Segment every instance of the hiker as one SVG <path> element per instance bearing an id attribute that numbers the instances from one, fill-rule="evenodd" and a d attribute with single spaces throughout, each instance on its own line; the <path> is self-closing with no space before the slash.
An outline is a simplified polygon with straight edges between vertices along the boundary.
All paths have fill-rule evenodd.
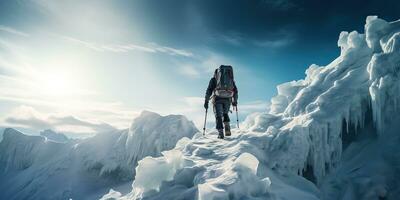
<path id="1" fill-rule="evenodd" d="M 233 70 L 232 66 L 222 65 L 214 71 L 214 75 L 211 79 L 208 86 L 205 97 L 204 107 L 207 111 L 210 98 L 212 100 L 213 108 L 216 119 L 216 128 L 218 131 L 218 138 L 223 139 L 224 137 L 224 128 L 225 130 L 225 136 L 231 136 L 230 126 L 230 122 L 229 113 L 231 104 L 235 107 L 237 106 L 238 92 L 235 83 L 233 74 Z"/>

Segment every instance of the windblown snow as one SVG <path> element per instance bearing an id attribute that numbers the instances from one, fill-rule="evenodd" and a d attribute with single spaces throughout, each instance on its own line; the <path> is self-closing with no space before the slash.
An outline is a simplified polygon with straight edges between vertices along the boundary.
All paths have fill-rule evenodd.
<path id="1" fill-rule="evenodd" d="M 93 137 L 81 140 L 70 140 L 62 134 L 47 130 L 42 132 L 40 136 L 28 136 L 14 129 L 5 129 L 3 139 L 0 145 L 0 199 L 41 199 L 98 199 L 112 187 L 119 189 L 130 182 L 134 177 L 134 170 L 139 160 L 146 156 L 160 156 L 162 151 L 173 149 L 178 140 L 182 138 L 190 138 L 198 131 L 192 122 L 188 121 L 185 117 L 178 115 L 161 116 L 155 113 L 144 111 L 139 117 L 134 120 L 130 129 L 112 132 L 101 133 Z"/>
<path id="2" fill-rule="evenodd" d="M 113 190 L 102 199 L 197 199 L 201 200 L 234 199 L 397 199 L 400 194 L 400 153 L 400 137 L 398 133 L 400 121 L 399 109 L 400 101 L 400 21 L 387 22 L 375 16 L 371 16 L 366 19 L 365 33 L 351 32 L 341 32 L 337 43 L 341 50 L 340 55 L 327 66 L 311 65 L 306 71 L 306 79 L 282 84 L 277 87 L 278 93 L 271 101 L 270 113 L 255 113 L 247 117 L 241 129 L 233 129 L 233 136 L 225 140 L 216 140 L 216 132 L 210 131 L 205 137 L 198 133 L 190 140 L 186 138 L 180 140 L 174 149 L 163 152 L 161 157 L 147 157 L 139 161 L 136 170 L 136 176 L 129 194 L 123 195 Z"/>

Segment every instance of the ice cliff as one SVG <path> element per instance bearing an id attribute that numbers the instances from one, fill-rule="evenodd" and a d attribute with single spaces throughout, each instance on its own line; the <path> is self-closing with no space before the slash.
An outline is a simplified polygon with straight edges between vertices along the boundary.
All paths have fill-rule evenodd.
<path id="1" fill-rule="evenodd" d="M 388 22 L 371 15 L 366 21 L 365 33 L 351 32 L 340 32 L 338 44 L 342 51 L 336 59 L 326 66 L 311 65 L 306 71 L 305 79 L 282 84 L 277 87 L 278 94 L 271 99 L 271 108 L 269 113 L 256 113 L 249 116 L 244 122 L 241 130 L 233 130 L 233 136 L 225 140 L 217 140 L 214 132 L 208 132 L 206 137 L 198 134 L 190 140 L 181 139 L 173 150 L 163 152 L 161 157 L 147 157 L 140 161 L 136 169 L 136 178 L 132 185 L 132 191 L 125 196 L 113 190 L 102 199 L 197 199 L 201 200 L 224 199 L 372 199 L 385 198 L 394 199 L 399 196 L 399 188 L 400 182 L 391 176 L 399 177 L 398 151 L 399 137 L 394 133 L 400 121 L 399 109 L 400 103 L 400 21 Z M 368 159 L 368 154 L 379 163 L 370 164 L 362 159 Z M 350 158 L 358 159 L 366 165 L 359 165 Z M 379 175 L 371 175 L 375 170 Z M 357 177 L 360 179 L 352 179 L 348 177 Z"/>

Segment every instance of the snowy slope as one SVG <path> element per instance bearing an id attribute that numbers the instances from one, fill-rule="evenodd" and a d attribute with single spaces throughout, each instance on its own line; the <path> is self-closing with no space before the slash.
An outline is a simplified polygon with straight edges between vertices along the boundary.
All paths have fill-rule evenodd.
<path id="1" fill-rule="evenodd" d="M 182 139 L 173 150 L 163 152 L 163 156 L 155 158 L 147 157 L 140 161 L 136 171 L 136 177 L 132 185 L 132 191 L 125 196 L 113 190 L 102 198 L 131 199 L 265 199 L 377 199 L 377 197 L 392 199 L 399 195 L 399 157 L 396 144 L 400 143 L 395 133 L 396 124 L 400 124 L 399 104 L 400 90 L 399 76 L 400 66 L 400 20 L 389 23 L 376 17 L 367 17 L 364 34 L 355 32 L 341 32 L 338 42 L 341 52 L 340 56 L 326 66 L 311 65 L 307 70 L 305 79 L 282 84 L 277 87 L 278 95 L 271 100 L 271 109 L 269 113 L 256 113 L 249 116 L 244 123 L 241 130 L 233 130 L 233 136 L 226 140 L 217 140 L 214 132 L 209 132 L 207 138 L 197 134 L 192 140 Z M 369 156 L 376 158 L 376 162 L 368 162 Z M 350 175 L 359 179 L 349 181 L 348 170 Z M 380 174 L 375 176 L 371 171 Z M 361 160 L 365 166 L 360 165 Z"/>
<path id="2" fill-rule="evenodd" d="M 79 140 L 55 141 L 54 135 L 57 140 L 64 138 L 58 134 L 45 132 L 44 136 L 29 136 L 13 129 L 5 129 L 4 138 L 0 145 L 0 199 L 94 199 L 99 198 L 112 187 L 118 187 L 124 184 L 129 184 L 133 178 L 136 161 L 129 161 L 131 157 L 140 158 L 148 155 L 159 156 L 160 152 L 174 147 L 177 141 L 183 137 L 192 137 L 197 131 L 193 123 L 189 121 L 184 117 L 175 115 L 164 116 L 144 111 L 133 123 L 132 127 L 146 127 L 142 129 L 133 129 L 102 133 L 90 138 Z M 132 141 L 138 138 L 128 139 L 135 135 L 164 138 L 169 137 L 165 142 L 153 143 L 144 143 L 148 141 Z M 141 151 L 135 152 L 136 148 L 131 143 L 142 147 Z"/>

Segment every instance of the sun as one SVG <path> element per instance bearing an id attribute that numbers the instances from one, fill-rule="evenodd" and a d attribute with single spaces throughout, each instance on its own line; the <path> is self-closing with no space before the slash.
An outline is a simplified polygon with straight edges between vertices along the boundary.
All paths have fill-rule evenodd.
<path id="1" fill-rule="evenodd" d="M 77 88 L 73 77 L 69 71 L 62 69 L 52 69 L 50 70 L 42 71 L 37 77 L 38 84 L 40 88 L 42 94 L 49 96 L 59 97 L 72 95 L 78 88 Z"/>

